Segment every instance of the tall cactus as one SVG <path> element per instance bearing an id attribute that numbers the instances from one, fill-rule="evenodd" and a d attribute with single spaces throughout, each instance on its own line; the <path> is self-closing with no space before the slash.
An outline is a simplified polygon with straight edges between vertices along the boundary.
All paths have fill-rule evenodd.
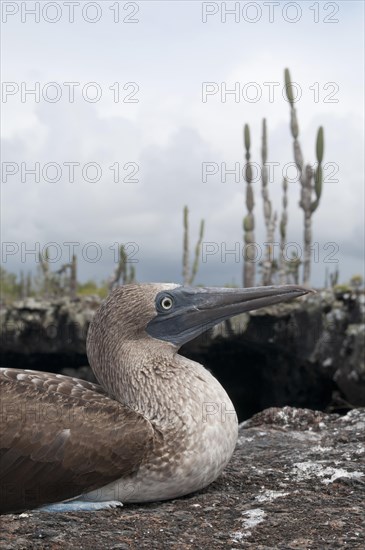
<path id="1" fill-rule="evenodd" d="M 246 192 L 246 206 L 248 212 L 243 221 L 244 237 L 244 241 L 245 245 L 244 250 L 244 262 L 243 283 L 244 287 L 250 287 L 255 285 L 255 253 L 254 246 L 255 242 L 254 235 L 254 229 L 255 227 L 253 209 L 254 209 L 254 197 L 252 185 L 252 167 L 250 161 L 251 156 L 250 153 L 251 142 L 250 137 L 250 130 L 248 124 L 245 124 L 244 129 L 244 146 L 246 151 L 245 156 L 246 161 L 245 168 Z"/>
<path id="2" fill-rule="evenodd" d="M 323 175 L 323 171 L 322 166 L 324 151 L 324 134 L 323 127 L 320 127 L 317 132 L 316 149 L 317 167 L 315 171 L 314 178 L 315 183 L 314 187 L 316 198 L 311 204 L 311 211 L 314 212 L 318 207 L 320 199 L 322 193 Z"/>
<path id="3" fill-rule="evenodd" d="M 128 257 L 123 244 L 121 245 L 119 251 L 119 260 L 114 272 L 108 283 L 109 288 L 110 292 L 120 284 L 120 279 L 122 285 L 131 283 L 135 282 L 135 270 L 134 265 L 128 266 Z"/>
<path id="4" fill-rule="evenodd" d="M 280 284 L 287 284 L 287 261 L 285 255 L 285 250 L 287 234 L 288 212 L 288 200 L 287 191 L 288 187 L 286 177 L 283 180 L 283 196 L 282 207 L 283 207 L 280 224 Z"/>
<path id="5" fill-rule="evenodd" d="M 311 259 L 312 225 L 312 214 L 317 208 L 321 197 L 323 177 L 322 166 L 324 147 L 324 136 L 322 127 L 319 128 L 317 134 L 316 153 L 318 165 L 314 172 L 310 164 L 307 164 L 305 168 L 301 147 L 298 139 L 299 131 L 296 110 L 294 106 L 294 100 L 292 83 L 289 71 L 290 70 L 286 69 L 284 74 L 286 95 L 290 105 L 291 115 L 290 129 L 293 139 L 294 159 L 299 172 L 299 176 L 301 187 L 301 198 L 299 204 L 304 212 L 304 243 L 303 266 L 303 284 L 309 284 L 310 278 Z M 317 198 L 312 202 L 313 189 Z M 315 183 L 312 183 L 313 178 Z"/>
<path id="6" fill-rule="evenodd" d="M 266 243 L 265 257 L 262 266 L 262 284 L 266 286 L 272 284 L 272 280 L 274 260 L 273 256 L 274 244 L 274 237 L 277 217 L 276 212 L 272 213 L 272 205 L 269 198 L 268 183 L 268 171 L 266 163 L 267 161 L 267 136 L 266 119 L 263 119 L 262 124 L 262 146 L 261 151 L 262 165 L 261 169 L 262 191 L 265 224 L 266 228 Z"/>
<path id="7" fill-rule="evenodd" d="M 184 229 L 183 244 L 183 281 L 184 285 L 191 285 L 195 279 L 198 269 L 199 263 L 199 259 L 204 232 L 204 220 L 201 220 L 199 234 L 195 249 L 193 266 L 190 274 L 189 257 L 189 214 L 188 207 L 185 205 L 183 213 L 183 225 Z"/>

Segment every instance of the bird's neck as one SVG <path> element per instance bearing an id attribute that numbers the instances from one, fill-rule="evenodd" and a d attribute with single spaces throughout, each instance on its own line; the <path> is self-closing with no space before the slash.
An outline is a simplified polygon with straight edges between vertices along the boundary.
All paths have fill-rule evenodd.
<path id="1" fill-rule="evenodd" d="M 126 405 L 147 418 L 156 425 L 164 428 L 172 422 L 176 423 L 180 417 L 182 422 L 184 415 L 196 415 L 201 416 L 205 403 L 228 401 L 230 407 L 230 402 L 227 395 L 216 379 L 201 365 L 177 354 L 176 348 L 168 344 L 152 341 L 153 346 L 149 341 L 138 344 L 134 342 L 129 345 L 125 343 L 120 347 L 117 353 L 110 357 L 110 363 L 99 367 L 94 365 L 94 371 L 100 383 L 112 398 Z"/>

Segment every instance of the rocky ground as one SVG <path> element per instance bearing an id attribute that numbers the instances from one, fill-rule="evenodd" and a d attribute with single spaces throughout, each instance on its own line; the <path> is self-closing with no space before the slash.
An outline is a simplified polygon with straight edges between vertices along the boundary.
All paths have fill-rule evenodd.
<path id="1" fill-rule="evenodd" d="M 288 550 L 365 549 L 365 409 L 352 410 L 346 416 L 330 415 L 315 411 L 286 407 L 267 409 L 241 425 L 238 445 L 230 463 L 221 477 L 204 491 L 174 501 L 144 505 L 131 505 L 109 511 L 54 514 L 36 512 L 1 516 L 2 550 L 41 549 L 112 549 L 117 550 L 138 549 L 230 549 L 251 548 L 257 550 L 283 549 Z"/>

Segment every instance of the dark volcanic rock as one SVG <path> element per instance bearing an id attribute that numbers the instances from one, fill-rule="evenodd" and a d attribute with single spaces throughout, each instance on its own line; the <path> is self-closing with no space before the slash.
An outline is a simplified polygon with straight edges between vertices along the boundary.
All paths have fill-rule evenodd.
<path id="1" fill-rule="evenodd" d="M 93 316 L 102 301 L 97 297 L 89 297 L 73 300 L 67 298 L 54 299 L 50 301 L 28 298 L 22 301 L 14 302 L 10 307 L 1 309 L 1 352 L 6 353 L 20 354 L 24 356 L 30 356 L 34 354 L 63 354 L 68 355 L 73 354 L 86 355 L 85 343 L 88 327 Z"/>
<path id="2" fill-rule="evenodd" d="M 365 410 L 353 410 L 345 416 L 329 415 L 320 412 L 286 407 L 282 409 L 267 409 L 241 425 L 237 448 L 230 463 L 221 477 L 204 491 L 174 501 L 141 505 L 131 505 L 109 511 L 86 513 L 51 514 L 35 512 L 18 515 L 8 515 L 1 518 L 3 550 L 37 549 L 100 548 L 120 550 L 133 549 L 227 549 L 251 548 L 257 550 L 330 550 L 348 548 L 354 550 L 365 548 L 365 527 L 364 516 L 365 494 Z"/>
<path id="3" fill-rule="evenodd" d="M 228 392 L 242 420 L 267 407 L 288 405 L 325 410 L 347 410 L 352 407 L 365 406 L 365 350 L 364 295 L 334 294 L 330 291 L 320 291 L 315 295 L 236 317 L 182 347 L 181 353 L 201 363 L 211 370 Z M 72 301 L 66 298 L 47 302 L 28 299 L 1 311 L 1 350 L 5 366 L 57 372 L 94 380 L 91 370 L 79 368 L 87 365 L 85 342 L 88 326 L 100 302 L 99 297 L 89 297 Z"/>

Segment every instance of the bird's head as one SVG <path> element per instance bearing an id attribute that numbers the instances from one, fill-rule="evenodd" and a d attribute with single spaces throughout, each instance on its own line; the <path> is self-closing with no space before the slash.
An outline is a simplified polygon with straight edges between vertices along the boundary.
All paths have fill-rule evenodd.
<path id="1" fill-rule="evenodd" d="M 111 337 L 115 339 L 134 340 L 151 338 L 170 343 L 177 348 L 196 337 L 215 325 L 238 314 L 297 298 L 312 291 L 301 286 L 293 285 L 240 288 L 187 287 L 175 284 L 164 284 L 150 283 L 148 284 L 133 284 L 121 286 L 111 293 L 96 313 L 88 335 L 88 342 L 97 335 L 101 343 L 103 338 Z"/>

